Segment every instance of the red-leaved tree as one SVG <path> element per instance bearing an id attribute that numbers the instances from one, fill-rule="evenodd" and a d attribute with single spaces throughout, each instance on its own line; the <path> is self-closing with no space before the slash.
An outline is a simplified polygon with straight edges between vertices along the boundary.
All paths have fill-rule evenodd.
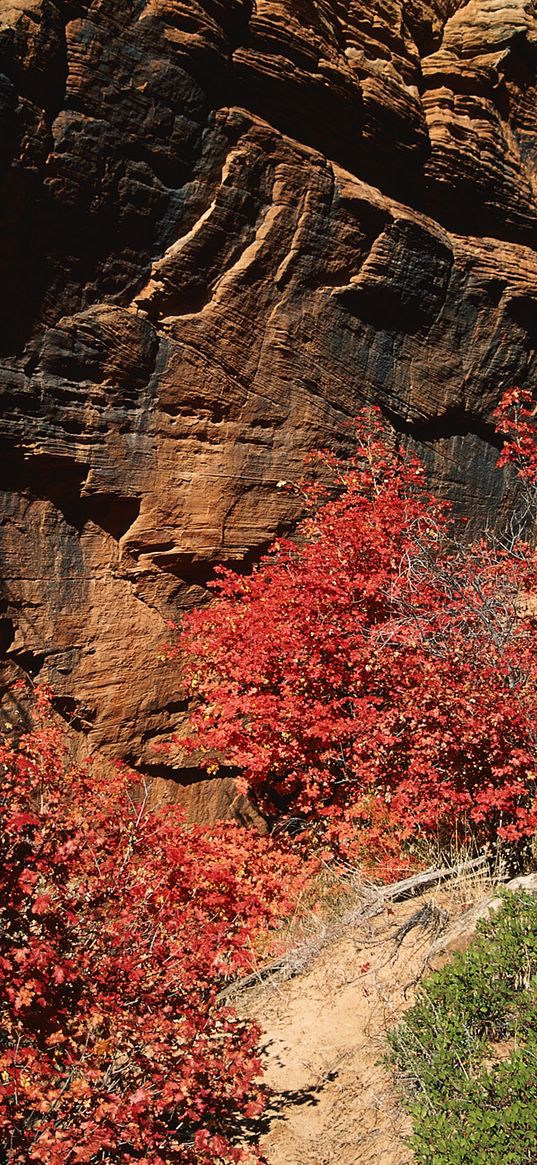
<path id="1" fill-rule="evenodd" d="M 125 770 L 112 779 L 69 763 L 57 731 L 46 725 L 0 753 L 0 1158 L 9 1165 L 137 1162 L 141 1165 L 204 1165 L 257 1159 L 256 1153 L 240 1147 L 240 1123 L 264 1107 L 259 1085 L 258 1029 L 217 1002 L 218 991 L 229 978 L 251 965 L 256 938 L 285 906 L 283 883 L 295 875 L 293 860 L 274 856 L 270 842 L 233 825 L 185 828 L 178 810 L 151 811 Z"/>
<path id="2" fill-rule="evenodd" d="M 325 454 L 323 461 L 331 479 L 328 488 L 312 490 L 315 506 L 292 540 L 279 540 L 249 578 L 222 568 L 214 588 L 216 601 L 186 617 L 178 646 L 193 703 L 189 747 L 198 751 L 212 770 L 219 760 L 237 768 L 240 787 L 248 791 L 273 823 L 284 823 L 319 843 L 332 842 L 343 852 L 395 871 L 411 839 L 423 837 L 520 840 L 535 830 L 535 744 L 537 664 L 534 616 L 525 597 L 535 584 L 535 554 L 518 535 L 502 541 L 492 537 L 464 547 L 457 539 L 448 505 L 430 495 L 421 461 L 395 446 L 375 409 L 358 417 L 356 451 L 347 463 Z M 501 462 L 511 462 L 530 486 L 537 461 L 531 403 L 526 394 L 515 390 L 504 397 L 497 415 L 498 430 L 508 434 Z"/>

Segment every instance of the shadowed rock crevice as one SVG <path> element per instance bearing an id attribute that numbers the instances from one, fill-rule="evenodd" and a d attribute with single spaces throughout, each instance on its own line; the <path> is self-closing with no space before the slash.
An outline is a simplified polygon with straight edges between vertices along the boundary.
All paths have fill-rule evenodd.
<path id="1" fill-rule="evenodd" d="M 197 785 L 206 775 L 202 769 L 196 766 L 180 768 L 170 760 L 167 764 L 166 760 L 156 760 L 152 763 L 140 761 L 136 755 L 126 756 L 126 762 L 142 775 L 149 778 L 153 781 L 170 781 L 175 785 L 184 788 Z M 174 800 L 172 792 L 170 800 Z"/>
<path id="2" fill-rule="evenodd" d="M 37 108 L 42 110 L 49 125 L 56 113 L 64 103 L 68 68 L 65 26 L 69 18 L 63 4 L 50 0 L 37 3 L 31 1 L 26 5 L 5 5 L 6 12 L 0 19 L 0 55 L 2 62 L 2 70 L 12 83 L 24 108 L 28 111 Z M 13 15 L 20 18 L 14 22 Z"/>
<path id="3" fill-rule="evenodd" d="M 73 731 L 85 733 L 90 729 L 96 714 L 95 709 L 87 707 L 83 702 L 72 697 L 66 696 L 55 696 L 52 701 L 52 705 L 54 709 L 66 722 Z"/>
<path id="4" fill-rule="evenodd" d="M 65 457 L 57 456 L 47 453 L 26 457 L 21 450 L 4 441 L 0 446 L 0 488 L 4 491 L 16 495 L 20 493 L 30 498 L 49 499 L 57 509 L 61 510 L 66 520 L 80 497 L 83 482 L 87 474 L 87 466 Z M 5 508 L 3 512 L 7 516 Z"/>
<path id="5" fill-rule="evenodd" d="M 133 497 L 122 497 L 119 493 L 83 495 L 83 487 L 88 471 L 88 466 L 61 456 L 44 453 L 33 456 L 24 455 L 20 450 L 0 444 L 0 490 L 19 493 L 30 499 L 41 499 L 50 502 L 62 515 L 68 525 L 81 532 L 87 522 L 91 522 L 110 534 L 117 542 L 134 523 L 140 512 L 140 499 Z M 3 508 L 7 519 L 7 502 Z"/>
<path id="6" fill-rule="evenodd" d="M 454 437 L 467 437 L 474 436 L 500 451 L 502 444 L 502 439 L 496 432 L 492 422 L 488 422 L 477 414 L 467 412 L 463 407 L 454 405 L 448 408 L 440 415 L 405 422 L 391 414 L 389 409 L 383 409 L 384 413 L 397 430 L 412 437 L 418 445 L 448 440 Z"/>

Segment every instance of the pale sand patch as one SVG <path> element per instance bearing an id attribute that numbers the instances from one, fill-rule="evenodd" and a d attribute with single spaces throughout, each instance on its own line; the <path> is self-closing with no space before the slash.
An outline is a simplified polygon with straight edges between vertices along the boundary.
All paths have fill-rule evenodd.
<path id="1" fill-rule="evenodd" d="M 302 973 L 284 981 L 270 980 L 244 992 L 233 1003 L 240 1013 L 257 1019 L 265 1035 L 266 1082 L 274 1091 L 260 1144 L 271 1165 L 410 1165 L 414 1158 L 404 1141 L 412 1126 L 400 1103 L 397 1086 L 388 1068 L 379 1061 L 387 1049 L 386 1032 L 412 1003 L 414 993 L 439 930 L 485 893 L 483 882 L 477 879 L 474 885 L 442 888 L 409 901 L 382 905 L 376 915 L 336 929 L 335 939 L 326 941 Z"/>

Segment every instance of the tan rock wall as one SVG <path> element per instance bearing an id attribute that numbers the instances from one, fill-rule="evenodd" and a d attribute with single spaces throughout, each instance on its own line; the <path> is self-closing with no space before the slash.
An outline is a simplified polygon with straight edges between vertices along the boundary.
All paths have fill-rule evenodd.
<path id="1" fill-rule="evenodd" d="M 50 681 L 91 747 L 125 757 L 152 774 L 191 782 L 194 773 L 175 774 L 155 748 L 180 722 L 184 711 L 177 668 L 159 658 L 168 620 L 200 599 L 216 562 L 249 562 L 297 517 L 297 503 L 277 483 L 299 477 L 305 451 L 318 444 L 347 445 L 345 424 L 366 400 L 379 402 L 395 425 L 421 443 L 439 487 L 481 522 L 502 509 L 502 481 L 492 471 L 496 455 L 490 417 L 503 386 L 535 383 L 537 324 L 535 6 L 522 0 L 413 1 L 250 0 L 21 0 L 0 10 L 0 185 L 1 525 L 3 640 L 13 664 Z"/>

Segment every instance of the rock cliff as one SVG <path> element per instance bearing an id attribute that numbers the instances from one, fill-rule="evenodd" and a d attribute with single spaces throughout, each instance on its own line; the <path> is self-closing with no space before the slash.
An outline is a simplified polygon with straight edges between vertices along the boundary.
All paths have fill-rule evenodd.
<path id="1" fill-rule="evenodd" d="M 533 0 L 195 0 L 8 0 L 0 6 L 0 306 L 2 638 L 10 677 L 18 670 L 51 682 L 64 715 L 105 755 L 122 755 L 147 772 L 189 782 L 194 773 L 173 774 L 154 748 L 180 720 L 183 711 L 176 668 L 159 659 L 168 619 L 200 599 L 216 562 L 248 563 L 296 517 L 295 501 L 277 483 L 298 477 L 308 447 L 346 442 L 344 424 L 366 400 L 379 402 L 395 425 L 423 445 L 438 485 L 480 520 L 501 506 L 501 480 L 491 472 L 496 456 L 490 417 L 502 386 L 535 386 L 537 323 L 537 18 Z M 215 791 L 198 786 L 190 796 L 194 815 L 216 810 Z"/>

